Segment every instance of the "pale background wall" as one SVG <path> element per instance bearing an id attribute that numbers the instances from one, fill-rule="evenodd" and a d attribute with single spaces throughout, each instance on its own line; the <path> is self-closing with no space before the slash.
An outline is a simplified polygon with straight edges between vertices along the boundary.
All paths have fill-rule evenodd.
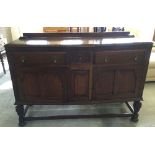
<path id="1" fill-rule="evenodd" d="M 11 27 L 12 39 L 12 40 L 16 40 L 17 39 L 21 36 L 20 29 L 19 27 Z"/>
<path id="2" fill-rule="evenodd" d="M 2 36 L 2 38 L 5 43 L 10 42 L 12 41 L 12 37 L 11 28 L 9 27 L 0 27 L 0 33 Z"/>
<path id="3" fill-rule="evenodd" d="M 23 35 L 23 33 L 34 33 L 37 32 L 35 33 L 43 32 L 43 27 L 32 27 L 34 26 L 30 27 L 26 27 L 22 26 L 24 27 L 11 27 L 12 39 L 15 40 L 19 38 L 19 37 Z"/>

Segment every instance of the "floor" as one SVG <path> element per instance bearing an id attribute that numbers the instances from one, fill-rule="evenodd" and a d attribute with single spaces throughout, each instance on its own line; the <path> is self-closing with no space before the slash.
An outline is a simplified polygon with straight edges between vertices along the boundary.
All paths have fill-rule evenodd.
<path id="1" fill-rule="evenodd" d="M 95 118 L 70 119 L 48 120 L 40 120 L 28 122 L 26 123 L 26 127 L 154 127 L 155 125 L 155 96 L 154 98 L 155 92 L 155 82 L 153 83 L 146 83 L 145 86 L 143 97 L 144 98 L 143 105 L 140 111 L 139 122 L 135 123 L 130 121 L 130 118 Z M 18 125 L 18 119 L 17 115 L 15 111 L 14 101 L 15 101 L 10 77 L 9 68 L 7 62 L 7 60 L 5 60 L 5 65 L 7 72 L 4 76 L 1 65 L 0 63 L 0 126 L 3 127 L 17 127 Z M 112 112 L 117 113 L 121 112 L 125 112 L 128 110 L 127 109 L 124 104 L 106 104 L 104 105 L 96 105 L 92 106 L 88 105 L 82 106 L 74 105 L 65 107 L 63 106 L 32 106 L 28 114 L 30 116 L 39 115 L 44 114 L 42 115 L 49 114 L 69 114 L 74 113 L 78 114 L 85 113 L 91 113 Z"/>

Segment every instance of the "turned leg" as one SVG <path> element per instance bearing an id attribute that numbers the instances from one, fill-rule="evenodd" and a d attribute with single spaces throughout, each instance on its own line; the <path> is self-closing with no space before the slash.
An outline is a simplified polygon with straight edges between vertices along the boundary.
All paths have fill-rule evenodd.
<path id="1" fill-rule="evenodd" d="M 139 101 L 135 101 L 133 105 L 134 111 L 133 115 L 132 115 L 131 119 L 133 122 L 137 122 L 138 120 L 138 113 L 142 105 L 143 104 Z"/>
<path id="2" fill-rule="evenodd" d="M 16 107 L 16 111 L 19 117 L 19 126 L 24 126 L 25 125 L 24 114 L 24 105 L 17 105 Z"/>

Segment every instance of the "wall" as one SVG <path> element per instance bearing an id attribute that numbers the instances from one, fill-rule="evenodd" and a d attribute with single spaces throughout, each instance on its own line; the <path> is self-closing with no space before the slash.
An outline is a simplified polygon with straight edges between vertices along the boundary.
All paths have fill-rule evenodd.
<path id="1" fill-rule="evenodd" d="M 4 41 L 5 43 L 13 41 L 12 40 L 11 27 L 0 27 L 0 34 L 2 34 L 4 39 Z"/>
<path id="2" fill-rule="evenodd" d="M 139 26 L 138 26 L 133 29 L 134 28 L 130 28 L 131 32 L 135 33 L 135 36 L 142 39 L 151 40 L 153 39 L 154 30 L 155 26 L 145 25 L 147 24 Z"/>
<path id="3" fill-rule="evenodd" d="M 21 36 L 23 36 L 23 33 L 34 33 L 37 32 L 35 33 L 43 32 L 43 27 L 32 27 L 34 26 L 30 27 L 24 27 L 20 26 L 22 27 L 11 27 L 12 39 L 15 40 L 19 38 Z"/>
<path id="4" fill-rule="evenodd" d="M 19 27 L 20 31 L 20 33 L 39 33 L 43 32 L 43 27 L 41 27 L 37 26 L 39 27 L 36 26 L 26 27 L 22 26 L 24 27 Z"/>
<path id="5" fill-rule="evenodd" d="M 13 40 L 14 40 L 18 39 L 21 35 L 19 27 L 11 27 L 12 39 Z"/>

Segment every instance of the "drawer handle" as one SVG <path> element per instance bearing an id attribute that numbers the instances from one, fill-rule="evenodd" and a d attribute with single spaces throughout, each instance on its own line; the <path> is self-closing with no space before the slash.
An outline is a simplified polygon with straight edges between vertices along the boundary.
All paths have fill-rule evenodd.
<path id="1" fill-rule="evenodd" d="M 22 63 L 26 62 L 25 61 L 24 57 L 22 57 L 21 60 Z"/>
<path id="2" fill-rule="evenodd" d="M 134 59 L 136 62 L 138 59 L 137 55 Z"/>
<path id="3" fill-rule="evenodd" d="M 57 60 L 55 58 L 53 62 L 56 63 L 57 63 Z"/>
<path id="4" fill-rule="evenodd" d="M 106 57 L 105 56 L 104 62 L 107 63 L 108 62 L 108 58 Z"/>
<path id="5" fill-rule="evenodd" d="M 51 58 L 51 62 L 53 63 L 57 63 L 57 59 L 52 57 Z"/>
<path id="6" fill-rule="evenodd" d="M 79 57 L 80 62 L 82 59 L 82 57 Z"/>

